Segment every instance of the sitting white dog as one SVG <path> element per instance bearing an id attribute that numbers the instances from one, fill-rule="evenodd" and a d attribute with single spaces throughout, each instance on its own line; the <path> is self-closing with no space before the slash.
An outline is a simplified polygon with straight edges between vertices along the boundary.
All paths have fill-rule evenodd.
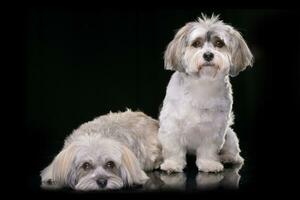
<path id="1" fill-rule="evenodd" d="M 167 88 L 166 94 L 160 114 L 159 118 L 160 122 L 159 135 L 159 139 L 162 145 L 164 161 L 159 168 L 168 172 L 182 172 L 186 164 L 185 156 L 187 152 L 195 153 L 197 157 L 196 162 L 199 171 L 210 172 L 216 172 L 224 170 L 221 162 L 238 163 L 243 163 L 243 158 L 239 155 L 240 151 L 238 138 L 230 126 L 233 124 L 232 104 L 233 102 L 231 85 L 229 81 L 229 76 L 235 76 L 248 66 L 252 66 L 253 61 L 253 57 L 246 43 L 238 31 L 218 19 L 218 16 L 207 17 L 203 15 L 198 21 L 188 23 L 178 31 L 173 40 L 169 43 L 164 56 L 166 69 L 176 71 L 172 76 Z"/>
<path id="2" fill-rule="evenodd" d="M 128 186 L 143 184 L 149 179 L 143 170 L 152 170 L 159 167 L 161 160 L 161 146 L 157 138 L 158 128 L 158 122 L 150 117 L 141 112 L 132 112 L 129 110 L 122 113 L 111 113 L 97 118 L 92 121 L 83 124 L 70 135 L 66 140 L 63 148 L 50 165 L 41 172 L 42 184 L 43 188 L 55 188 L 69 187 L 76 190 L 92 190 L 117 189 Z"/>

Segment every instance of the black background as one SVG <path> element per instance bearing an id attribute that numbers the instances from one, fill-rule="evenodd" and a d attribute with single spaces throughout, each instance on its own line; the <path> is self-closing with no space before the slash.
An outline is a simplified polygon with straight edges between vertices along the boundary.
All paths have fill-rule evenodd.
<path id="1" fill-rule="evenodd" d="M 293 129 L 299 127 L 299 71 L 300 53 L 299 15 L 297 10 L 235 9 L 166 9 L 114 9 L 110 8 L 94 9 L 75 9 L 33 8 L 28 10 L 25 16 L 26 66 L 24 72 L 23 86 L 25 119 L 25 155 L 20 156 L 26 170 L 26 190 L 33 194 L 44 194 L 39 188 L 39 173 L 62 148 L 64 138 L 82 123 L 111 111 L 123 111 L 127 108 L 138 109 L 155 118 L 158 116 L 158 109 L 163 100 L 167 84 L 172 72 L 163 70 L 163 53 L 167 44 L 172 40 L 175 32 L 187 22 L 195 20 L 202 12 L 209 15 L 218 13 L 223 21 L 232 25 L 242 33 L 254 55 L 255 59 L 253 68 L 249 68 L 230 80 L 233 86 L 235 122 L 233 127 L 239 136 L 242 155 L 246 161 L 241 173 L 241 189 L 232 193 L 245 192 L 249 194 L 261 190 L 267 190 L 268 186 L 286 175 L 294 166 L 295 158 L 286 152 L 294 152 L 295 150 L 292 137 L 298 132 Z M 278 185 L 281 189 L 287 186 L 279 181 Z"/>

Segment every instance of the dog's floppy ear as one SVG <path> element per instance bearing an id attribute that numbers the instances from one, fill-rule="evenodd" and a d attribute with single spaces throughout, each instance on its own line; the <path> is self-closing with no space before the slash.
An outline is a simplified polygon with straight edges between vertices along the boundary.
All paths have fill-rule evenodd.
<path id="1" fill-rule="evenodd" d="M 52 189 L 50 188 L 55 188 L 55 186 L 53 182 L 53 177 L 52 173 L 53 167 L 53 161 L 51 164 L 44 169 L 42 170 L 40 175 L 42 180 L 41 179 L 42 184 L 41 182 L 41 187 L 47 189 L 47 188 Z"/>
<path id="2" fill-rule="evenodd" d="M 233 29 L 231 29 L 230 32 L 232 39 L 231 43 L 232 45 L 231 49 L 232 55 L 232 65 L 231 65 L 229 74 L 234 77 L 235 76 L 236 76 L 248 66 L 252 66 L 253 64 L 254 59 L 252 54 L 247 45 L 245 41 L 239 32 Z"/>
<path id="3" fill-rule="evenodd" d="M 41 187 L 46 188 L 61 188 L 69 185 L 68 182 L 68 177 L 71 170 L 72 164 L 75 157 L 76 151 L 78 149 L 77 145 L 69 145 L 69 146 L 63 149 L 54 159 L 52 163 L 41 172 L 42 183 Z"/>
<path id="4" fill-rule="evenodd" d="M 186 71 L 185 70 L 184 62 L 183 64 L 182 62 L 182 57 L 184 52 L 184 48 L 186 47 L 187 40 L 186 42 L 187 35 L 192 26 L 193 23 L 187 23 L 185 26 L 180 29 L 179 30 L 176 34 L 174 38 L 168 45 L 166 50 L 164 54 L 164 63 L 165 69 L 170 70 L 176 70 L 182 72 Z"/>
<path id="5" fill-rule="evenodd" d="M 126 184 L 130 186 L 130 185 L 137 184 L 137 185 L 144 184 L 148 179 L 148 177 L 142 169 L 135 155 L 125 146 L 123 146 L 122 149 L 122 155 L 121 174 L 121 175 L 124 181 L 125 179 Z"/>

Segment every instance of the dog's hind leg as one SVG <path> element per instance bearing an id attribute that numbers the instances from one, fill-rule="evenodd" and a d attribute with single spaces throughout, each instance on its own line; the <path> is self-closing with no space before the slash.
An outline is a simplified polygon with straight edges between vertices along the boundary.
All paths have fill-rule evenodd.
<path id="1" fill-rule="evenodd" d="M 237 137 L 235 132 L 230 128 L 228 128 L 226 132 L 225 138 L 225 142 L 220 152 L 220 158 L 221 162 L 226 163 L 238 164 L 244 162 L 244 160 L 240 155 L 239 141 Z"/>

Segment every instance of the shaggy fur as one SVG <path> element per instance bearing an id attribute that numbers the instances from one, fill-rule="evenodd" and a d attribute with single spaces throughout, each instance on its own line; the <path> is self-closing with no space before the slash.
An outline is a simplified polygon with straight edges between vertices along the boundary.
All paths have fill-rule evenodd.
<path id="1" fill-rule="evenodd" d="M 161 147 L 157 138 L 158 128 L 158 122 L 150 117 L 141 112 L 133 112 L 129 110 L 122 113 L 110 113 L 83 124 L 68 137 L 67 137 L 63 148 L 50 165 L 41 172 L 42 183 L 42 187 L 47 188 L 53 188 L 70 187 L 77 190 L 115 189 L 127 186 L 131 186 L 137 184 L 143 184 L 148 178 L 143 170 L 152 170 L 159 167 L 161 160 Z"/>
<path id="2" fill-rule="evenodd" d="M 164 161 L 160 168 L 168 172 L 182 172 L 186 164 L 185 156 L 187 152 L 193 153 L 197 155 L 196 164 L 199 171 L 210 172 L 216 172 L 224 170 L 221 162 L 242 163 L 243 159 L 240 155 L 239 141 L 231 126 L 233 122 L 232 105 L 233 101 L 231 85 L 229 81 L 229 76 L 236 76 L 240 71 L 244 70 L 247 66 L 252 65 L 253 57 L 246 43 L 238 31 L 218 19 L 218 16 L 213 16 L 209 18 L 203 15 L 198 21 L 188 23 L 178 31 L 174 38 L 169 44 L 165 52 L 165 69 L 177 71 L 172 76 L 167 88 L 166 94 L 161 112 L 159 118 L 160 123 L 159 134 L 159 139 L 162 145 Z"/>

